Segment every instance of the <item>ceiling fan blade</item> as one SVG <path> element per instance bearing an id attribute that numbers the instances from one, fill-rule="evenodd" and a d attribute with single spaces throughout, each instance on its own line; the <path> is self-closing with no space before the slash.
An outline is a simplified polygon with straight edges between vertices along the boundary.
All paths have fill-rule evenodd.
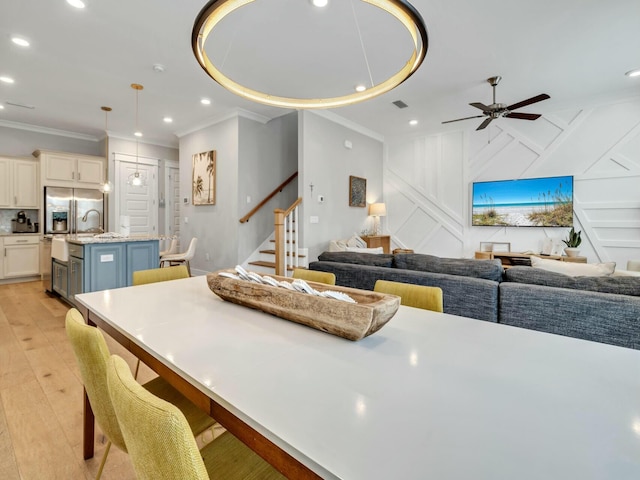
<path id="1" fill-rule="evenodd" d="M 525 106 L 545 100 L 550 98 L 550 96 L 546 94 L 541 94 L 536 96 L 511 105 L 506 108 L 511 111 Z"/>
<path id="2" fill-rule="evenodd" d="M 477 131 L 486 128 L 493 119 L 492 117 L 488 117 L 488 118 L 484 120 L 476 130 Z"/>
<path id="3" fill-rule="evenodd" d="M 481 118 L 485 116 L 483 115 L 477 115 L 479 116 L 474 116 L 457 119 L 453 120 L 447 121 L 442 122 L 442 124 L 450 123 L 464 120 L 476 118 Z"/>
<path id="4" fill-rule="evenodd" d="M 541 116 L 541 114 L 521 113 L 517 112 L 513 112 L 506 115 L 504 115 L 504 117 L 511 118 L 527 120 L 535 120 Z"/>
<path id="5" fill-rule="evenodd" d="M 468 104 L 476 108 L 480 109 L 484 112 L 490 112 L 491 110 L 489 107 L 479 102 L 476 102 Z"/>

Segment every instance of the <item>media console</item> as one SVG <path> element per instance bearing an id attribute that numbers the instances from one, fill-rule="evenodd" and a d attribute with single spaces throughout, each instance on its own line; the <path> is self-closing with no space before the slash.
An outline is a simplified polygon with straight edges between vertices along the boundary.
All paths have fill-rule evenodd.
<path id="1" fill-rule="evenodd" d="M 540 258 L 567 262 L 582 263 L 587 263 L 587 257 L 578 256 L 574 257 L 555 255 L 546 255 L 530 253 L 506 252 L 485 252 L 475 251 L 475 259 L 500 259 L 505 269 L 517 265 L 523 265 L 530 266 L 531 264 L 530 257 L 535 256 Z"/>

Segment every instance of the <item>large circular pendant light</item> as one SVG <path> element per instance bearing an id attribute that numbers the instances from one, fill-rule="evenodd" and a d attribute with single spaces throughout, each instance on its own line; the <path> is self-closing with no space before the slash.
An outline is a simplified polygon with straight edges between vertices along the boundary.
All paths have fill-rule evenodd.
<path id="1" fill-rule="evenodd" d="M 400 69 L 386 78 L 366 88 L 338 96 L 329 96 L 325 98 L 302 98 L 273 94 L 243 85 L 223 73 L 220 66 L 215 65 L 204 49 L 208 37 L 223 20 L 241 7 L 248 8 L 255 1 L 264 2 L 268 0 L 211 0 L 205 5 L 196 18 L 192 32 L 192 48 L 198 62 L 210 77 L 226 89 L 249 100 L 272 106 L 296 109 L 331 108 L 346 106 L 373 98 L 391 90 L 403 82 L 413 74 L 423 62 L 428 46 L 428 39 L 425 24 L 420 14 L 409 2 L 402 0 L 351 0 L 357 3 L 364 3 L 374 6 L 396 19 L 409 34 L 412 50 L 409 55 L 403 62 Z M 297 42 L 292 37 L 291 42 Z M 348 0 L 338 0 L 343 2 Z"/>

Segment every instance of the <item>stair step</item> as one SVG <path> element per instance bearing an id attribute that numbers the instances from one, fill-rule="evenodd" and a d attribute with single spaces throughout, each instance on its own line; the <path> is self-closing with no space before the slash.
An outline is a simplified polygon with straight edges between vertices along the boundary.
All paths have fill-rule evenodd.
<path id="1" fill-rule="evenodd" d="M 271 254 L 275 255 L 275 249 L 269 249 L 265 250 L 260 250 L 259 253 Z M 299 258 L 304 258 L 307 256 L 305 255 L 300 254 L 298 255 L 297 256 Z M 290 256 L 290 252 L 287 252 L 286 255 L 289 256 Z M 296 255 L 294 253 L 294 256 L 296 256 Z"/>
<path id="2" fill-rule="evenodd" d="M 249 265 L 254 265 L 267 268 L 271 268 L 275 269 L 275 262 L 259 261 L 252 261 L 254 262 L 249 262 Z M 293 271 L 295 267 L 287 267 L 288 272 L 289 271 Z"/>

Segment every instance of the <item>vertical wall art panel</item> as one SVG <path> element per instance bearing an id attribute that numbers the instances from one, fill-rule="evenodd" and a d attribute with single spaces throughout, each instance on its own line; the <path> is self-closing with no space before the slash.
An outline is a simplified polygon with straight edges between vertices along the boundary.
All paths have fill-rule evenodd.
<path id="1" fill-rule="evenodd" d="M 212 150 L 205 152 L 199 153 L 192 155 L 192 204 L 196 206 L 201 205 L 215 205 L 216 199 L 215 179 L 216 175 L 216 151 Z"/>

